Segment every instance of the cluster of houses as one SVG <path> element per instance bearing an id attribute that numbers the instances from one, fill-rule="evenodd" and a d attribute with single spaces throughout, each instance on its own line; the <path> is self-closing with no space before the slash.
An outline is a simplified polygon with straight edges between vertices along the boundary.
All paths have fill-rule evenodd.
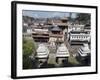
<path id="1" fill-rule="evenodd" d="M 88 55 L 89 53 L 90 55 L 90 50 L 89 45 L 91 41 L 90 31 L 91 29 L 89 23 L 88 25 L 78 24 L 73 24 L 70 22 L 68 20 L 65 16 L 64 18 L 58 19 L 52 19 L 48 20 L 45 22 L 46 21 L 42 21 L 39 23 L 35 23 L 31 25 L 28 25 L 28 23 L 24 23 L 23 21 L 23 26 L 24 30 L 23 33 L 23 37 L 28 38 L 33 38 L 35 42 L 41 42 L 42 44 L 38 45 L 37 53 L 36 58 L 44 58 L 48 59 L 49 54 L 50 52 L 47 46 L 43 45 L 43 41 L 44 42 L 49 43 L 51 47 L 58 45 L 59 43 L 59 45 L 56 50 L 56 61 L 59 62 L 59 59 L 64 58 L 68 58 L 70 55 L 70 53 L 65 43 L 66 39 L 68 41 L 70 45 L 73 44 L 77 44 L 75 45 L 82 44 L 84 45 L 78 49 L 80 50 L 76 51 L 80 54 L 79 55 L 83 57 Z"/>

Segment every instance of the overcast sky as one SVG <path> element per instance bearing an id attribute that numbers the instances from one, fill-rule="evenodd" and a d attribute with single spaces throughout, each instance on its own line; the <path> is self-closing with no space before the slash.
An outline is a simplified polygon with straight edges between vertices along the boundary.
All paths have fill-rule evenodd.
<path id="1" fill-rule="evenodd" d="M 38 18 L 45 18 L 58 17 L 69 17 L 70 15 L 70 13 L 68 12 L 62 12 L 48 11 L 41 11 L 27 10 L 23 10 L 22 12 L 23 16 L 28 16 Z M 77 13 L 72 13 L 72 18 L 76 18 Z"/>

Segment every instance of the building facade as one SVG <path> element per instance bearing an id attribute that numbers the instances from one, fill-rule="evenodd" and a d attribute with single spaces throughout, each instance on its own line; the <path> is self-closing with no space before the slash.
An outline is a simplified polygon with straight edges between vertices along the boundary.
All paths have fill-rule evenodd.
<path id="1" fill-rule="evenodd" d="M 71 31 L 69 34 L 69 42 L 72 44 L 82 44 L 88 42 L 86 43 L 90 43 L 91 38 L 89 33 L 88 32 L 84 32 L 78 31 L 79 32 L 75 31 Z"/>

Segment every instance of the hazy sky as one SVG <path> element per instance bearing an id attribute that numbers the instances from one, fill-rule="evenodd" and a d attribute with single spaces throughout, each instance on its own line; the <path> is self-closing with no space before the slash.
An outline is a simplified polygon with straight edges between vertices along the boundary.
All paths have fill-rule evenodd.
<path id="1" fill-rule="evenodd" d="M 48 11 L 41 11 L 27 10 L 23 10 L 22 14 L 25 16 L 28 16 L 38 18 L 44 18 L 57 17 L 69 17 L 70 15 L 70 13 L 68 12 L 62 12 Z M 72 13 L 72 18 L 75 18 L 77 14 L 78 13 Z"/>

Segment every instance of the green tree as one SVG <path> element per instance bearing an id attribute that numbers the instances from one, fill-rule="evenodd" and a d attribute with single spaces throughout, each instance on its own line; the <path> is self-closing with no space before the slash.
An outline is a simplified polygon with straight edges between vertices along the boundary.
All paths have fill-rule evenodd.
<path id="1" fill-rule="evenodd" d="M 77 14 L 77 16 L 76 21 L 77 19 L 79 23 L 87 24 L 88 22 L 90 25 L 90 21 L 91 15 L 86 13 L 81 13 Z"/>
<path id="2" fill-rule="evenodd" d="M 30 55 L 36 51 L 35 42 L 33 40 L 23 39 L 23 55 Z"/>
<path id="3" fill-rule="evenodd" d="M 36 50 L 35 42 L 33 40 L 27 39 L 24 38 L 23 41 L 23 69 L 31 69 L 33 64 L 32 63 L 31 59 L 29 57 L 30 55 L 35 54 Z"/>

